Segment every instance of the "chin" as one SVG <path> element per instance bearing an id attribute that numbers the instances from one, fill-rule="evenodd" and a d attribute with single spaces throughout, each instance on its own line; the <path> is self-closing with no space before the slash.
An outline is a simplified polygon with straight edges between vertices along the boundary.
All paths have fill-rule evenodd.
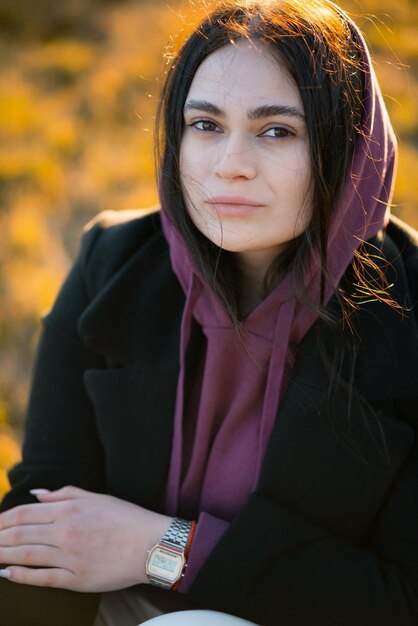
<path id="1" fill-rule="evenodd" d="M 231 240 L 230 238 L 222 237 L 222 235 L 218 233 L 216 234 L 202 231 L 205 237 L 209 240 L 215 245 L 223 250 L 230 252 L 244 252 L 250 247 L 245 245 L 242 241 Z"/>

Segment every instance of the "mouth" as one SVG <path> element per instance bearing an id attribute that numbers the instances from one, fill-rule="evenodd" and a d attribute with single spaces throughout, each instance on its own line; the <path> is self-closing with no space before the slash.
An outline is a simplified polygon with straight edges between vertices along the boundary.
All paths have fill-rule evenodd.
<path id="1" fill-rule="evenodd" d="M 243 196 L 215 196 L 205 201 L 209 206 L 214 208 L 217 213 L 224 215 L 242 215 L 264 206 L 263 204 Z"/>
<path id="2" fill-rule="evenodd" d="M 244 206 L 254 207 L 258 207 L 263 206 L 262 204 L 244 196 L 215 196 L 206 201 L 208 204 L 219 205 Z"/>

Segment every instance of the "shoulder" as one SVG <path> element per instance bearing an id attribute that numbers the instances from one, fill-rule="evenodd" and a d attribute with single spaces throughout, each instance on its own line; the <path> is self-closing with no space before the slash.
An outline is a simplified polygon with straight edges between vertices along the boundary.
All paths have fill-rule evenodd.
<path id="1" fill-rule="evenodd" d="M 418 233 L 394 217 L 385 231 L 365 244 L 365 250 L 375 265 L 366 268 L 366 280 L 372 286 L 369 291 L 360 287 L 354 273 L 350 275 L 355 299 L 355 311 L 351 317 L 357 348 L 357 363 L 358 383 L 371 399 L 385 397 L 406 396 L 415 396 L 418 382 L 417 376 L 418 368 L 418 296 L 417 292 L 418 274 Z"/>
<path id="2" fill-rule="evenodd" d="M 137 281 L 140 270 L 147 265 L 156 269 L 162 265 L 154 259 L 165 259 L 164 270 L 169 273 L 169 262 L 168 245 L 163 235 L 158 209 L 139 209 L 126 211 L 110 211 L 102 212 L 89 222 L 84 229 L 79 253 L 57 296 L 52 308 L 44 318 L 44 322 L 64 328 L 78 337 L 78 321 L 104 293 L 109 294 L 113 309 L 116 301 L 120 300 L 118 289 L 122 284 L 128 288 Z M 147 275 L 152 272 L 144 270 Z"/>
<path id="3" fill-rule="evenodd" d="M 372 288 L 377 290 L 382 289 L 383 297 L 387 291 L 388 299 L 392 299 L 392 304 L 396 304 L 403 308 L 404 313 L 410 314 L 414 321 L 418 322 L 418 232 L 398 218 L 392 216 L 386 229 L 364 245 L 366 255 L 371 261 L 371 265 L 366 267 L 366 279 Z M 392 306 L 392 312 L 389 307 L 388 313 L 392 313 L 394 307 Z"/>
<path id="4" fill-rule="evenodd" d="M 133 234 L 145 229 L 152 223 L 159 223 L 159 206 L 152 207 L 122 210 L 107 210 L 100 213 L 87 223 L 83 230 L 84 239 L 88 239 L 101 233 L 108 237 L 114 238 L 125 237 Z"/>
<path id="5" fill-rule="evenodd" d="M 159 206 L 146 209 L 134 209 L 118 211 L 107 210 L 97 215 L 84 227 L 83 232 L 81 252 L 84 264 L 94 262 L 95 256 L 110 255 L 110 262 L 117 263 L 136 251 L 139 245 L 145 244 L 151 239 L 162 235 L 161 223 L 159 215 Z"/>
<path id="6" fill-rule="evenodd" d="M 399 261 L 401 261 L 407 283 L 411 293 L 411 298 L 413 303 L 418 301 L 418 231 L 413 228 L 395 216 L 392 216 L 386 230 L 387 236 L 391 243 L 392 247 L 396 247 L 397 257 Z"/>
<path id="7" fill-rule="evenodd" d="M 162 232 L 160 216 L 158 206 L 147 209 L 136 209 L 121 211 L 106 211 L 101 213 L 88 223 L 84 229 L 80 253 L 80 263 L 88 290 L 97 293 L 109 280 L 132 260 L 139 253 L 143 255 L 148 253 L 153 257 L 159 257 L 168 251 L 168 245 Z"/>
<path id="8" fill-rule="evenodd" d="M 164 356 L 169 345 L 177 345 L 181 315 L 184 304 L 184 294 L 172 269 L 168 243 L 163 233 L 159 210 L 140 211 L 106 212 L 99 215 L 86 227 L 78 260 L 78 286 L 82 283 L 85 292 L 84 307 L 79 307 L 76 323 L 78 334 L 87 347 L 97 353 L 104 355 L 114 363 L 123 364 L 134 362 L 139 357 L 148 364 L 155 361 L 154 354 L 161 342 Z M 169 354 L 178 354 L 174 349 Z"/>

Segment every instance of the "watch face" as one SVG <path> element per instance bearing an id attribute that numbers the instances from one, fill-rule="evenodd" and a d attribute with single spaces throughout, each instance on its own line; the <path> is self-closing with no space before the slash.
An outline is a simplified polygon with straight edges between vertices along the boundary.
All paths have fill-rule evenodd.
<path id="1" fill-rule="evenodd" d="M 150 551 L 146 565 L 146 572 L 148 576 L 159 579 L 169 584 L 173 584 L 179 580 L 185 563 L 185 559 L 183 554 L 162 546 L 156 546 Z"/>

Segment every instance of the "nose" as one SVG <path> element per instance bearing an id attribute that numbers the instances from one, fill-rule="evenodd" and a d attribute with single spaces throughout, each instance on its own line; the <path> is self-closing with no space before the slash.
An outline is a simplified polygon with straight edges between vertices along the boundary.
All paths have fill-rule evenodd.
<path id="1" fill-rule="evenodd" d="M 219 151 L 217 155 L 214 171 L 217 176 L 226 180 L 232 180 L 238 178 L 251 179 L 256 176 L 256 165 L 254 152 L 254 148 L 247 139 L 241 136 L 231 134 L 231 136 L 225 139 L 219 147 Z"/>

